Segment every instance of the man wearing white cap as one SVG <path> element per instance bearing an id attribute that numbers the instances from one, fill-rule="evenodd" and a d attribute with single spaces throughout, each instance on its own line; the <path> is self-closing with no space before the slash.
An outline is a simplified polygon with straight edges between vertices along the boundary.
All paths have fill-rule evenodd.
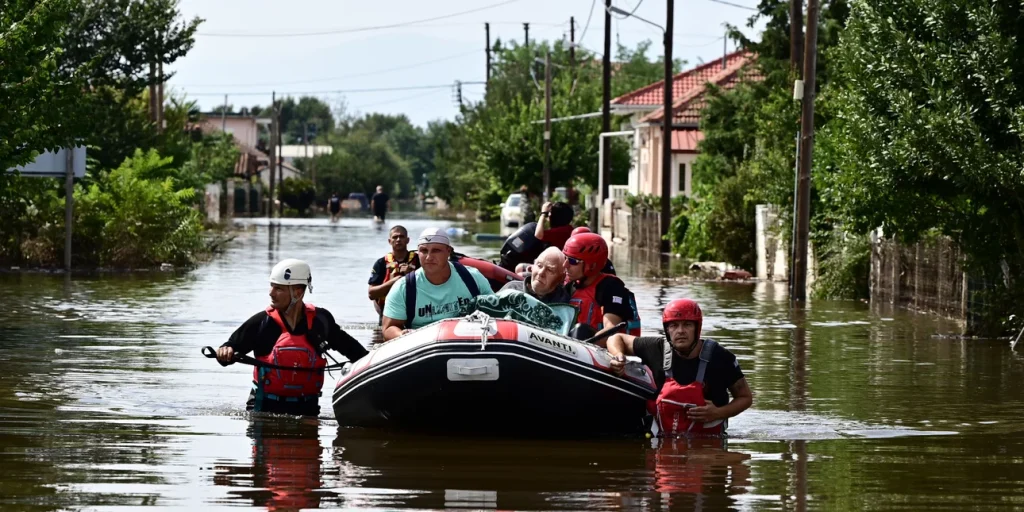
<path id="1" fill-rule="evenodd" d="M 393 285 L 386 298 L 383 310 L 382 326 L 384 339 L 389 340 L 399 336 L 409 329 L 416 329 L 442 319 L 454 317 L 465 302 L 478 295 L 491 293 L 490 283 L 478 270 L 450 261 L 452 249 L 449 238 L 444 231 L 436 228 L 427 228 L 419 236 L 417 252 L 421 267 Z"/>

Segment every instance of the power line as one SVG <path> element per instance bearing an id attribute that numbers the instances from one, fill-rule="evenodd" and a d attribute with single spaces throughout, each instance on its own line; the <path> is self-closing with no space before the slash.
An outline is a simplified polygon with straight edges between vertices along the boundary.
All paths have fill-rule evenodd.
<path id="1" fill-rule="evenodd" d="M 426 92 L 394 99 L 360 105 L 351 107 L 351 110 L 356 111 L 364 110 L 369 107 L 374 107 L 389 104 L 402 102 L 425 97 L 433 94 L 437 94 L 438 90 L 431 90 Z"/>
<path id="2" fill-rule="evenodd" d="M 374 26 L 356 27 L 314 32 L 278 33 L 228 33 L 206 32 L 197 32 L 198 36 L 215 37 L 249 37 L 253 38 L 280 37 L 305 37 L 362 32 L 396 28 L 430 22 L 464 15 L 482 11 L 520 1 L 518 0 L 504 0 L 504 1 L 468 10 L 418 20 Z"/>
<path id="3" fill-rule="evenodd" d="M 230 96 L 265 96 L 274 93 L 280 96 L 323 95 L 328 94 L 342 94 L 365 93 L 415 90 L 438 89 L 449 89 L 453 85 L 447 84 L 408 86 L 373 88 L 350 89 L 339 89 L 312 91 L 275 91 L 253 92 L 209 92 L 187 93 L 192 96 L 222 96 L 226 94 Z M 464 85 L 485 85 L 484 81 L 472 81 L 470 82 L 460 82 Z"/>
<path id="4" fill-rule="evenodd" d="M 233 84 L 195 84 L 187 85 L 181 84 L 180 87 L 228 87 L 273 86 L 294 85 L 308 83 L 324 82 L 338 80 L 370 76 L 405 70 L 454 59 L 478 53 L 481 50 L 475 49 L 470 51 L 444 57 L 432 60 L 415 63 L 407 65 L 362 73 L 334 77 L 284 82 L 266 82 L 252 83 L 252 82 Z"/>
<path id="5" fill-rule="evenodd" d="M 756 8 L 738 4 L 733 3 L 723 0 L 708 0 L 708 1 L 734 7 L 751 11 L 757 11 Z"/>
<path id="6" fill-rule="evenodd" d="M 644 0 L 639 0 L 636 6 L 627 15 L 620 17 L 615 17 L 618 19 L 622 20 L 632 16 L 638 9 L 642 4 Z"/>
<path id="7" fill-rule="evenodd" d="M 581 35 L 579 41 L 583 40 L 587 32 L 587 30 L 591 21 L 594 8 L 596 4 L 597 0 L 592 0 L 592 4 L 588 16 L 587 21 L 585 25 Z"/>

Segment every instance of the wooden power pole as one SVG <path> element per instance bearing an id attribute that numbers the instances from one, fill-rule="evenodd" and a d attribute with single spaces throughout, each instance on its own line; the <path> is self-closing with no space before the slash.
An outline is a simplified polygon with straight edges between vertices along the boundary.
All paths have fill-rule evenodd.
<path id="1" fill-rule="evenodd" d="M 570 17 L 570 36 L 569 57 L 569 61 L 570 69 L 574 71 L 575 67 L 575 26 L 574 17 Z"/>
<path id="2" fill-rule="evenodd" d="M 791 0 L 790 11 L 790 16 L 791 30 L 790 34 L 791 42 L 791 66 L 796 71 L 799 77 L 801 71 L 800 68 L 803 55 L 803 0 Z"/>
<path id="3" fill-rule="evenodd" d="M 489 23 L 485 23 L 485 31 L 486 43 L 485 47 L 486 61 L 486 77 L 485 92 L 487 86 L 489 86 L 491 75 L 491 49 L 490 30 Z"/>
<path id="4" fill-rule="evenodd" d="M 543 191 L 544 200 L 549 201 L 551 196 L 550 177 L 551 126 L 552 108 L 552 89 L 551 58 L 550 49 L 546 51 L 545 64 L 545 117 L 544 140 Z"/>
<path id="5" fill-rule="evenodd" d="M 666 21 L 664 37 L 664 88 L 662 152 L 662 167 L 660 231 L 662 238 L 660 250 L 664 253 L 670 252 L 670 242 L 667 238 L 671 221 L 671 207 L 672 193 L 671 186 L 673 170 L 672 161 L 672 125 L 674 120 L 673 105 L 673 78 L 672 55 L 674 7 L 674 0 L 666 0 Z"/>
<path id="6" fill-rule="evenodd" d="M 602 67 L 603 65 L 602 88 L 602 133 L 607 133 L 611 131 L 610 103 L 611 99 L 611 12 L 612 0 L 605 0 L 604 19 L 604 38 Z M 609 193 L 611 160 L 610 141 L 608 137 L 601 137 L 600 142 L 604 156 L 601 171 L 602 184 L 600 195 L 602 201 L 609 197 Z M 598 209 L 603 208 L 603 204 L 598 204 Z"/>
<path id="7" fill-rule="evenodd" d="M 268 164 L 269 178 L 269 185 L 267 209 L 267 215 L 268 219 L 273 217 L 274 197 L 276 178 L 276 171 L 277 167 L 276 162 L 277 157 L 276 146 L 276 133 L 278 121 L 278 116 L 276 100 L 276 92 L 272 92 L 271 117 L 270 132 L 268 138 L 268 152 L 269 160 Z"/>
<path id="8" fill-rule="evenodd" d="M 814 107 L 816 83 L 816 60 L 819 5 L 819 0 L 807 0 L 807 26 L 805 50 L 803 63 L 804 93 L 802 104 L 801 135 L 801 143 L 797 194 L 796 245 L 794 250 L 792 300 L 801 301 L 806 299 L 807 286 L 810 201 L 810 193 L 814 132 Z"/>

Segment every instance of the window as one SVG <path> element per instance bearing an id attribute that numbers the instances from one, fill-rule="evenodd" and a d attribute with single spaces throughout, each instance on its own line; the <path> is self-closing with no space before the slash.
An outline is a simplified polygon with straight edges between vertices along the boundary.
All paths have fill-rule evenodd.
<path id="1" fill-rule="evenodd" d="M 678 165 L 677 190 L 680 192 L 685 192 L 686 188 L 686 163 L 681 163 Z"/>
<path id="2" fill-rule="evenodd" d="M 516 194 L 509 197 L 507 205 L 511 207 L 516 207 L 520 205 L 521 197 L 521 196 L 522 195 Z"/>

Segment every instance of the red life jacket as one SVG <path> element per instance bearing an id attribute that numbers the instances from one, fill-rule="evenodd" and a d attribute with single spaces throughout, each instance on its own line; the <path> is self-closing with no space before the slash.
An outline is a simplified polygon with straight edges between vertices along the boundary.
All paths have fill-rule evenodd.
<path id="1" fill-rule="evenodd" d="M 390 252 L 385 255 L 385 274 L 382 282 L 386 282 L 390 280 L 400 264 L 412 263 L 416 256 L 416 252 L 409 251 L 407 256 L 406 261 L 396 261 L 394 254 Z M 374 301 L 377 308 L 377 312 L 381 313 L 383 310 L 385 298 L 381 298 Z"/>
<path id="2" fill-rule="evenodd" d="M 672 357 L 672 348 L 670 343 L 666 343 L 664 366 L 665 380 L 658 397 L 652 402 L 648 403 L 649 410 L 653 408 L 654 420 L 651 434 L 665 436 L 710 437 L 723 435 L 727 424 L 724 419 L 705 423 L 694 422 L 687 417 L 687 409 L 706 405 L 704 394 L 704 385 L 707 366 L 716 343 L 709 339 L 704 339 L 702 349 L 699 355 L 699 365 L 695 381 L 685 385 L 680 384 L 672 375 L 671 367 Z"/>
<path id="3" fill-rule="evenodd" d="M 268 307 L 266 311 L 268 315 L 281 329 L 281 334 L 270 352 L 266 355 L 255 357 L 259 361 L 280 366 L 307 368 L 324 368 L 327 363 L 326 358 L 320 354 L 308 339 L 308 335 L 294 335 L 289 332 L 279 312 L 274 307 Z M 292 371 L 256 367 L 254 371 L 254 379 L 262 388 L 262 393 L 286 397 L 302 397 L 319 395 L 324 381 L 324 371 Z M 310 304 L 305 304 L 305 317 L 307 321 L 307 333 L 312 330 L 316 308 Z"/>
<path id="4" fill-rule="evenodd" d="M 615 277 L 602 272 L 594 283 L 586 287 L 575 289 L 570 304 L 576 306 L 579 312 L 575 322 L 589 325 L 599 332 L 603 327 L 612 327 L 603 325 L 603 309 L 596 300 L 596 290 L 600 282 L 609 277 Z M 627 319 L 627 333 L 634 336 L 641 336 L 640 320 L 634 297 L 630 293 L 628 297 L 633 314 L 633 319 Z"/>

